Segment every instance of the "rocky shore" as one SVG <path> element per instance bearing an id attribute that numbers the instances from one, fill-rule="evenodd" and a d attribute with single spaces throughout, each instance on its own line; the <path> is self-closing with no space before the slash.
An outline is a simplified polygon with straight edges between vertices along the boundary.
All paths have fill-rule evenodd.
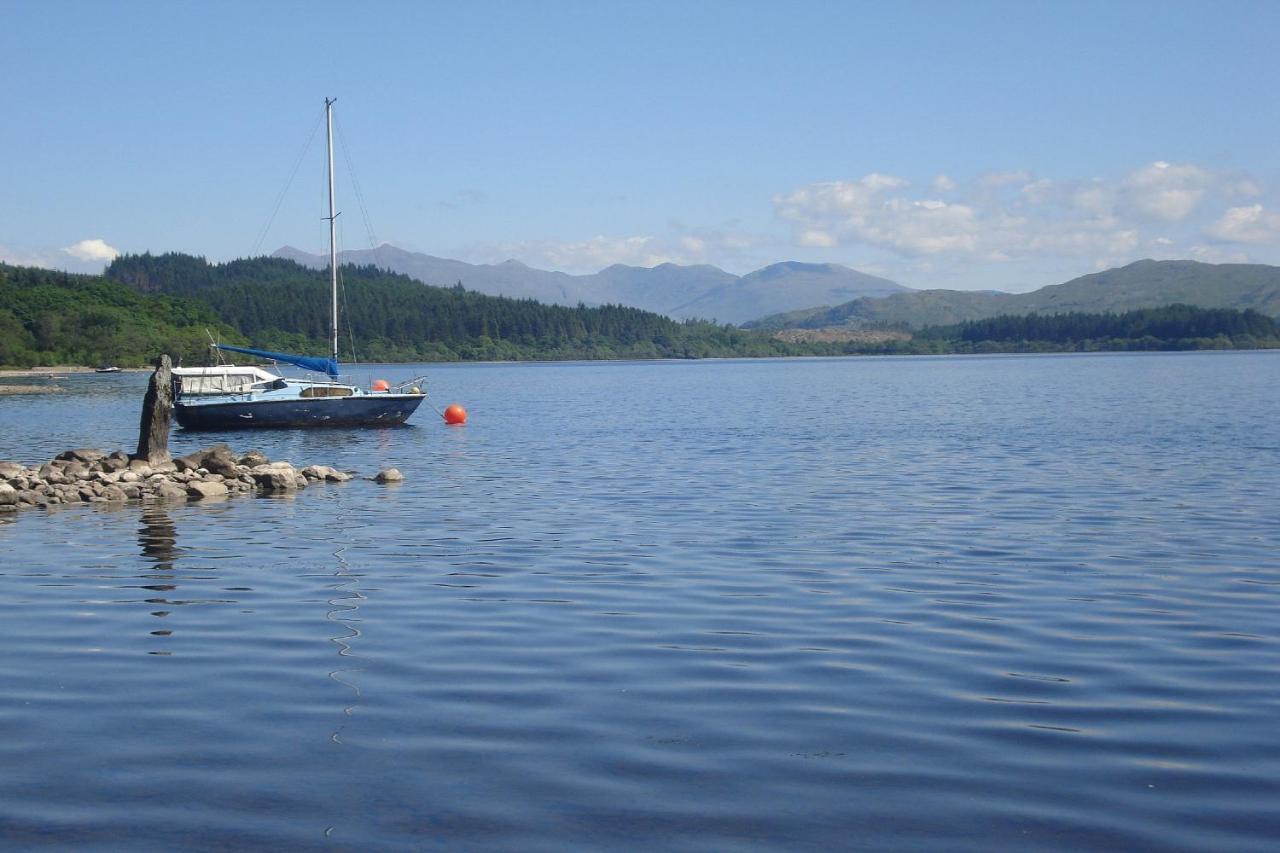
<path id="1" fill-rule="evenodd" d="M 329 466 L 313 465 L 298 468 L 286 461 L 270 461 L 260 450 L 237 455 L 225 444 L 220 444 L 156 465 L 121 451 L 110 453 L 94 449 L 68 449 L 46 463 L 31 468 L 14 462 L 0 462 L 0 513 L 34 507 L 47 508 L 61 504 L 122 503 L 130 501 L 199 501 L 250 493 L 292 492 L 317 483 L 343 482 L 354 478 L 354 472 L 341 472 Z M 372 480 L 381 483 L 399 482 L 404 477 L 393 467 L 379 472 Z"/>

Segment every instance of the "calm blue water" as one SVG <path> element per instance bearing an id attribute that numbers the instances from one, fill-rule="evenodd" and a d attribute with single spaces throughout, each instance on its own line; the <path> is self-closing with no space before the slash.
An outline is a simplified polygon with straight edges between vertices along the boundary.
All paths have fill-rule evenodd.
<path id="1" fill-rule="evenodd" d="M 451 430 L 426 408 L 399 430 L 173 436 L 178 453 L 227 438 L 236 449 L 372 472 L 395 464 L 409 479 L 397 488 L 362 481 L 313 487 L 295 496 L 159 508 L 29 510 L 0 522 L 0 842 L 4 847 L 466 850 L 1130 849 L 1272 850 L 1280 820 L 1280 353 L 429 366 L 434 404 L 464 403 L 472 422 Z M 0 398 L 0 457 L 36 463 L 69 446 L 133 447 L 144 375 L 65 379 L 66 396 Z"/>

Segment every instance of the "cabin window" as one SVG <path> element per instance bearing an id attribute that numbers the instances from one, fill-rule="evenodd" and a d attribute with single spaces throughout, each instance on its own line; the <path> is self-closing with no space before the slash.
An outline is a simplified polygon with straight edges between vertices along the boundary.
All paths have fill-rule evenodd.
<path id="1" fill-rule="evenodd" d="M 306 388 L 301 391 L 300 396 L 304 398 L 327 397 L 341 397 L 352 396 L 353 389 L 341 386 L 312 386 Z"/>

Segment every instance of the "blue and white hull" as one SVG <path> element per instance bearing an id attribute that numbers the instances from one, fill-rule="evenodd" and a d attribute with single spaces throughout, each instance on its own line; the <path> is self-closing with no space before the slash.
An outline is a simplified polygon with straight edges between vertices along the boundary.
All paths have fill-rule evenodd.
<path id="1" fill-rule="evenodd" d="M 403 424 L 415 411 L 425 396 L 408 394 L 365 394 L 360 396 L 245 400 L 223 402 L 208 400 L 175 402 L 174 411 L 179 425 L 188 430 L 213 430 L 320 427 L 390 426 Z"/>
<path id="2" fill-rule="evenodd" d="M 174 368 L 174 413 L 180 426 L 193 430 L 218 430 L 276 428 L 385 426 L 403 424 L 415 411 L 426 396 L 418 387 L 420 379 L 405 383 L 395 390 L 380 379 L 371 391 L 336 382 L 304 380 L 282 377 L 253 366 L 218 365 L 213 367 Z"/>

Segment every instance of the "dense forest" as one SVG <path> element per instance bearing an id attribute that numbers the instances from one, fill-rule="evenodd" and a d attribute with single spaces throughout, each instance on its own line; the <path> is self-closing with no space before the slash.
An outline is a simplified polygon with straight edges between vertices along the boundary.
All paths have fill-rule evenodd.
<path id="1" fill-rule="evenodd" d="M 1280 347 L 1280 322 L 1254 310 L 1210 309 L 1178 304 L 1156 308 L 1133 310 L 1120 313 L 1078 313 L 1007 315 L 946 326 L 926 328 L 915 336 L 913 343 L 937 342 L 952 352 L 1014 351 L 1018 352 L 1119 350 L 1181 350 Z"/>
<path id="2" fill-rule="evenodd" d="M 245 340 L 235 329 L 221 322 L 210 308 L 195 301 L 179 297 L 143 295 L 121 283 L 103 278 L 32 268 L 10 266 L 0 262 L 0 366 L 15 367 L 59 364 L 96 366 L 107 363 L 128 366 L 142 365 L 162 351 L 195 363 L 208 351 L 208 332 L 232 342 Z"/>
<path id="3" fill-rule="evenodd" d="M 427 286 L 406 276 L 367 266 L 343 265 L 340 270 L 341 359 L 351 361 L 523 360 L 532 359 L 671 358 L 788 355 L 792 348 L 768 336 L 703 321 L 678 322 L 644 310 L 613 305 L 589 308 L 547 305 L 535 301 L 491 296 L 469 291 L 459 283 L 451 287 Z M 323 353 L 328 349 L 330 289 L 328 273 L 307 268 L 289 260 L 267 257 L 216 264 L 181 254 L 120 256 L 104 273 L 145 293 L 186 297 L 198 301 L 259 346 L 301 352 Z"/>
<path id="4" fill-rule="evenodd" d="M 701 321 L 678 322 L 648 311 L 613 305 L 573 308 L 478 294 L 462 286 L 434 287 L 370 266 L 341 268 L 343 361 L 532 360 L 637 358 L 1193 349 L 1280 347 L 1280 325 L 1259 312 L 1172 306 L 1113 314 L 1066 313 L 1005 316 L 913 331 L 906 340 L 805 340 L 785 342 L 769 334 Z M 329 276 L 284 259 L 260 258 L 216 264 L 184 254 L 121 256 L 99 277 L 0 264 L 0 366 L 15 367 L 55 364 L 141 366 L 163 351 L 188 364 L 204 363 L 210 335 L 224 342 L 321 355 L 328 350 Z"/>

